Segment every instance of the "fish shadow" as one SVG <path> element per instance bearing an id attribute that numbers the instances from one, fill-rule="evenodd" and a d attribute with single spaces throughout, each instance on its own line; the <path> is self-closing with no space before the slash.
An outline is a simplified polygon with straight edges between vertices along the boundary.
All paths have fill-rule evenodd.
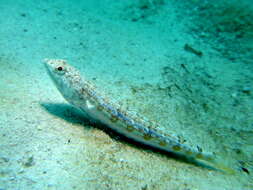
<path id="1" fill-rule="evenodd" d="M 80 110 L 69 104 L 57 103 L 40 103 L 40 104 L 43 108 L 44 109 L 51 114 L 56 116 L 68 122 L 73 124 L 77 124 L 81 125 L 87 129 L 96 128 L 103 130 L 106 133 L 112 138 L 115 140 L 132 147 L 139 149 L 141 149 L 146 152 L 152 152 L 158 154 L 164 155 L 169 158 L 172 159 L 200 167 L 213 170 L 214 168 L 211 167 L 193 160 L 181 155 L 176 154 L 176 153 L 164 151 L 157 148 L 142 144 L 134 140 L 124 136 L 114 131 L 108 127 L 98 122 L 95 122 L 90 119 L 89 119 L 88 115 L 86 115 Z"/>
<path id="2" fill-rule="evenodd" d="M 91 124 L 91 122 L 88 117 L 83 114 L 80 110 L 74 107 L 69 104 L 59 103 L 40 103 L 41 107 L 45 110 L 51 114 L 64 120 L 70 123 L 74 124 L 78 124 L 89 127 Z"/>

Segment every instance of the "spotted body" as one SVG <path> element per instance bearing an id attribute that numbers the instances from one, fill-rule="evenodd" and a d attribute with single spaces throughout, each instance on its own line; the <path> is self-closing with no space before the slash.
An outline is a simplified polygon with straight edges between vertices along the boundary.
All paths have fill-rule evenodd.
<path id="1" fill-rule="evenodd" d="M 93 119 L 102 123 L 121 134 L 136 141 L 159 149 L 181 155 L 194 160 L 208 162 L 212 163 L 214 159 L 213 155 L 209 153 L 205 153 L 199 148 L 193 148 L 182 143 L 181 143 L 179 139 L 171 135 L 158 131 L 158 129 L 153 122 L 148 121 L 137 114 L 124 110 L 118 105 L 113 103 L 96 89 L 93 84 L 80 75 L 77 70 L 69 65 L 64 60 L 52 59 L 43 61 L 46 67 L 48 72 L 58 89 L 67 101 L 87 114 Z"/>

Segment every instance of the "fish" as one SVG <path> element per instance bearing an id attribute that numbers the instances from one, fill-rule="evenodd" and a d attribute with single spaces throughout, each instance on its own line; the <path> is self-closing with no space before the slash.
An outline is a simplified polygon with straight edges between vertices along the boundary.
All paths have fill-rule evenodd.
<path id="1" fill-rule="evenodd" d="M 229 173 L 234 173 L 234 170 L 225 166 L 217 160 L 215 154 L 208 152 L 204 152 L 199 146 L 193 147 L 185 144 L 178 138 L 174 135 L 161 131 L 157 125 L 157 124 L 134 112 L 125 109 L 119 104 L 113 101 L 105 95 L 90 81 L 80 74 L 80 72 L 72 66 L 68 64 L 66 60 L 60 59 L 45 59 L 43 62 L 49 75 L 57 88 L 66 100 L 75 107 L 79 109 L 89 117 L 90 119 L 101 123 L 120 134 L 135 141 L 154 148 L 177 155 L 182 156 L 189 159 Z"/>

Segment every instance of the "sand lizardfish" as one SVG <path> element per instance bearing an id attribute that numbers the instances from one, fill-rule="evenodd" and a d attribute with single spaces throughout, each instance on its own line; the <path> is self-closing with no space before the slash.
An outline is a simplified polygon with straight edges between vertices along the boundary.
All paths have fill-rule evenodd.
<path id="1" fill-rule="evenodd" d="M 44 62 L 49 75 L 54 82 L 57 88 L 68 102 L 87 114 L 92 119 L 102 123 L 118 133 L 143 144 L 154 147 L 161 150 L 174 153 L 201 163 L 203 163 L 220 170 L 231 172 L 233 170 L 223 166 L 217 162 L 214 155 L 210 153 L 206 153 L 201 150 L 201 148 L 194 148 L 181 143 L 180 140 L 173 136 L 160 131 L 158 131 L 158 127 L 154 126 L 154 123 L 149 121 L 138 115 L 126 110 L 123 110 L 120 105 L 115 104 L 99 92 L 93 84 L 80 75 L 78 71 L 67 63 L 65 60 L 55 59 L 46 59 Z"/>

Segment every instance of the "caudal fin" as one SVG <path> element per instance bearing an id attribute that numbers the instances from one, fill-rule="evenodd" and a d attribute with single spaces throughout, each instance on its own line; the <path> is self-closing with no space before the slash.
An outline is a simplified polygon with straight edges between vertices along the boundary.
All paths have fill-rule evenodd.
<path id="1" fill-rule="evenodd" d="M 200 158 L 198 158 L 196 159 L 205 165 L 210 167 L 216 170 L 218 170 L 227 174 L 228 174 L 232 175 L 236 173 L 236 170 L 228 166 L 229 165 L 224 163 L 224 161 L 227 159 L 222 159 L 217 157 L 213 155 L 214 156 L 207 155 L 209 156 L 204 156 Z"/>

